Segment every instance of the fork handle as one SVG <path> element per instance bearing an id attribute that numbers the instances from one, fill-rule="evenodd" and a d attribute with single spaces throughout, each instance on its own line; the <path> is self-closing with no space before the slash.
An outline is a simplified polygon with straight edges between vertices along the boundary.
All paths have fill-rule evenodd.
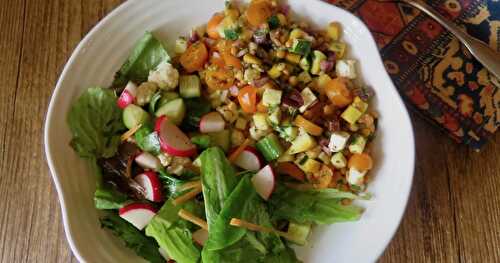
<path id="1" fill-rule="evenodd" d="M 500 53 L 496 52 L 488 46 L 482 42 L 464 32 L 457 26 L 453 23 L 448 20 L 423 1 L 406 0 L 405 2 L 417 8 L 436 20 L 439 23 L 457 37 L 466 47 L 477 60 L 482 63 L 484 67 L 488 69 L 496 78 L 500 80 Z"/>

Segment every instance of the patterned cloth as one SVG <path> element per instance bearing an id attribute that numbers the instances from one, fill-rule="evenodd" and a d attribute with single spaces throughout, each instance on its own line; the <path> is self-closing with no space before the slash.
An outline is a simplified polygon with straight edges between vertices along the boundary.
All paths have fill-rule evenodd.
<path id="1" fill-rule="evenodd" d="M 361 18 L 372 32 L 380 50 L 387 70 L 401 94 L 409 104 L 426 118 L 439 126 L 458 142 L 470 145 L 474 149 L 479 150 L 500 126 L 500 82 L 476 61 L 459 41 L 436 22 L 429 17 L 408 5 L 367 0 L 327 0 L 331 3 L 351 11 Z M 491 48 L 500 51 L 500 0 L 427 0 L 428 4 L 465 29 L 471 35 L 489 44 Z"/>

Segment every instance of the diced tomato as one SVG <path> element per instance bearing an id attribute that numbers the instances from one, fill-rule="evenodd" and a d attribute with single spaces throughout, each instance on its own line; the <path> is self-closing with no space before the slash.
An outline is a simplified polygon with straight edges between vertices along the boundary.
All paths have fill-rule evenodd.
<path id="1" fill-rule="evenodd" d="M 239 103 L 242 108 L 243 111 L 247 113 L 254 113 L 256 110 L 257 90 L 255 87 L 250 86 L 246 86 L 240 90 L 238 95 L 238 99 Z"/>

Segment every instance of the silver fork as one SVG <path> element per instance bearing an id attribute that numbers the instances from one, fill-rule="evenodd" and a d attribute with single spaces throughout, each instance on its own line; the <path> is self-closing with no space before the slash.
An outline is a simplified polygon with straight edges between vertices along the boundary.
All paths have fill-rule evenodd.
<path id="1" fill-rule="evenodd" d="M 381 2 L 400 2 L 408 4 L 422 11 L 434 19 L 459 39 L 476 59 L 498 79 L 500 80 L 500 54 L 492 49 L 484 43 L 469 35 L 452 22 L 448 20 L 423 1 L 419 0 L 381 0 Z"/>

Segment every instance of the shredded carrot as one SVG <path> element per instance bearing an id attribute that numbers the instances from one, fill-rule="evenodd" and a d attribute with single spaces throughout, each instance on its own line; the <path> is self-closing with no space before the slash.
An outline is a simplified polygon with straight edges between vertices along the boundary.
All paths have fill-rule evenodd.
<path id="1" fill-rule="evenodd" d="M 121 136 L 121 140 L 122 142 L 125 141 L 133 135 L 141 128 L 142 124 L 140 124 L 132 128 L 126 132 Z"/>
<path id="2" fill-rule="evenodd" d="M 252 141 L 248 138 L 246 138 L 244 142 L 228 157 L 228 159 L 230 162 L 234 162 L 238 157 L 250 143 Z"/>
<path id="3" fill-rule="evenodd" d="M 203 229 L 206 230 L 208 230 L 208 225 L 206 221 L 194 215 L 188 211 L 184 209 L 180 209 L 178 213 L 179 217 L 180 217 L 194 224 L 199 226 Z"/>
<path id="4" fill-rule="evenodd" d="M 179 191 L 182 191 L 194 188 L 201 188 L 201 181 L 199 180 L 195 180 L 197 181 L 194 181 L 186 183 L 179 187 Z"/>
<path id="5" fill-rule="evenodd" d="M 238 227 L 245 228 L 249 230 L 257 232 L 274 233 L 285 238 L 290 239 L 291 239 L 288 233 L 271 228 L 262 226 L 255 224 L 249 222 L 241 219 L 236 218 L 232 218 L 229 225 Z"/>
<path id="6" fill-rule="evenodd" d="M 197 195 L 202 192 L 202 188 L 200 187 L 195 187 L 190 191 L 185 194 L 174 199 L 172 203 L 176 206 L 184 203 L 189 200 L 193 198 Z"/>

